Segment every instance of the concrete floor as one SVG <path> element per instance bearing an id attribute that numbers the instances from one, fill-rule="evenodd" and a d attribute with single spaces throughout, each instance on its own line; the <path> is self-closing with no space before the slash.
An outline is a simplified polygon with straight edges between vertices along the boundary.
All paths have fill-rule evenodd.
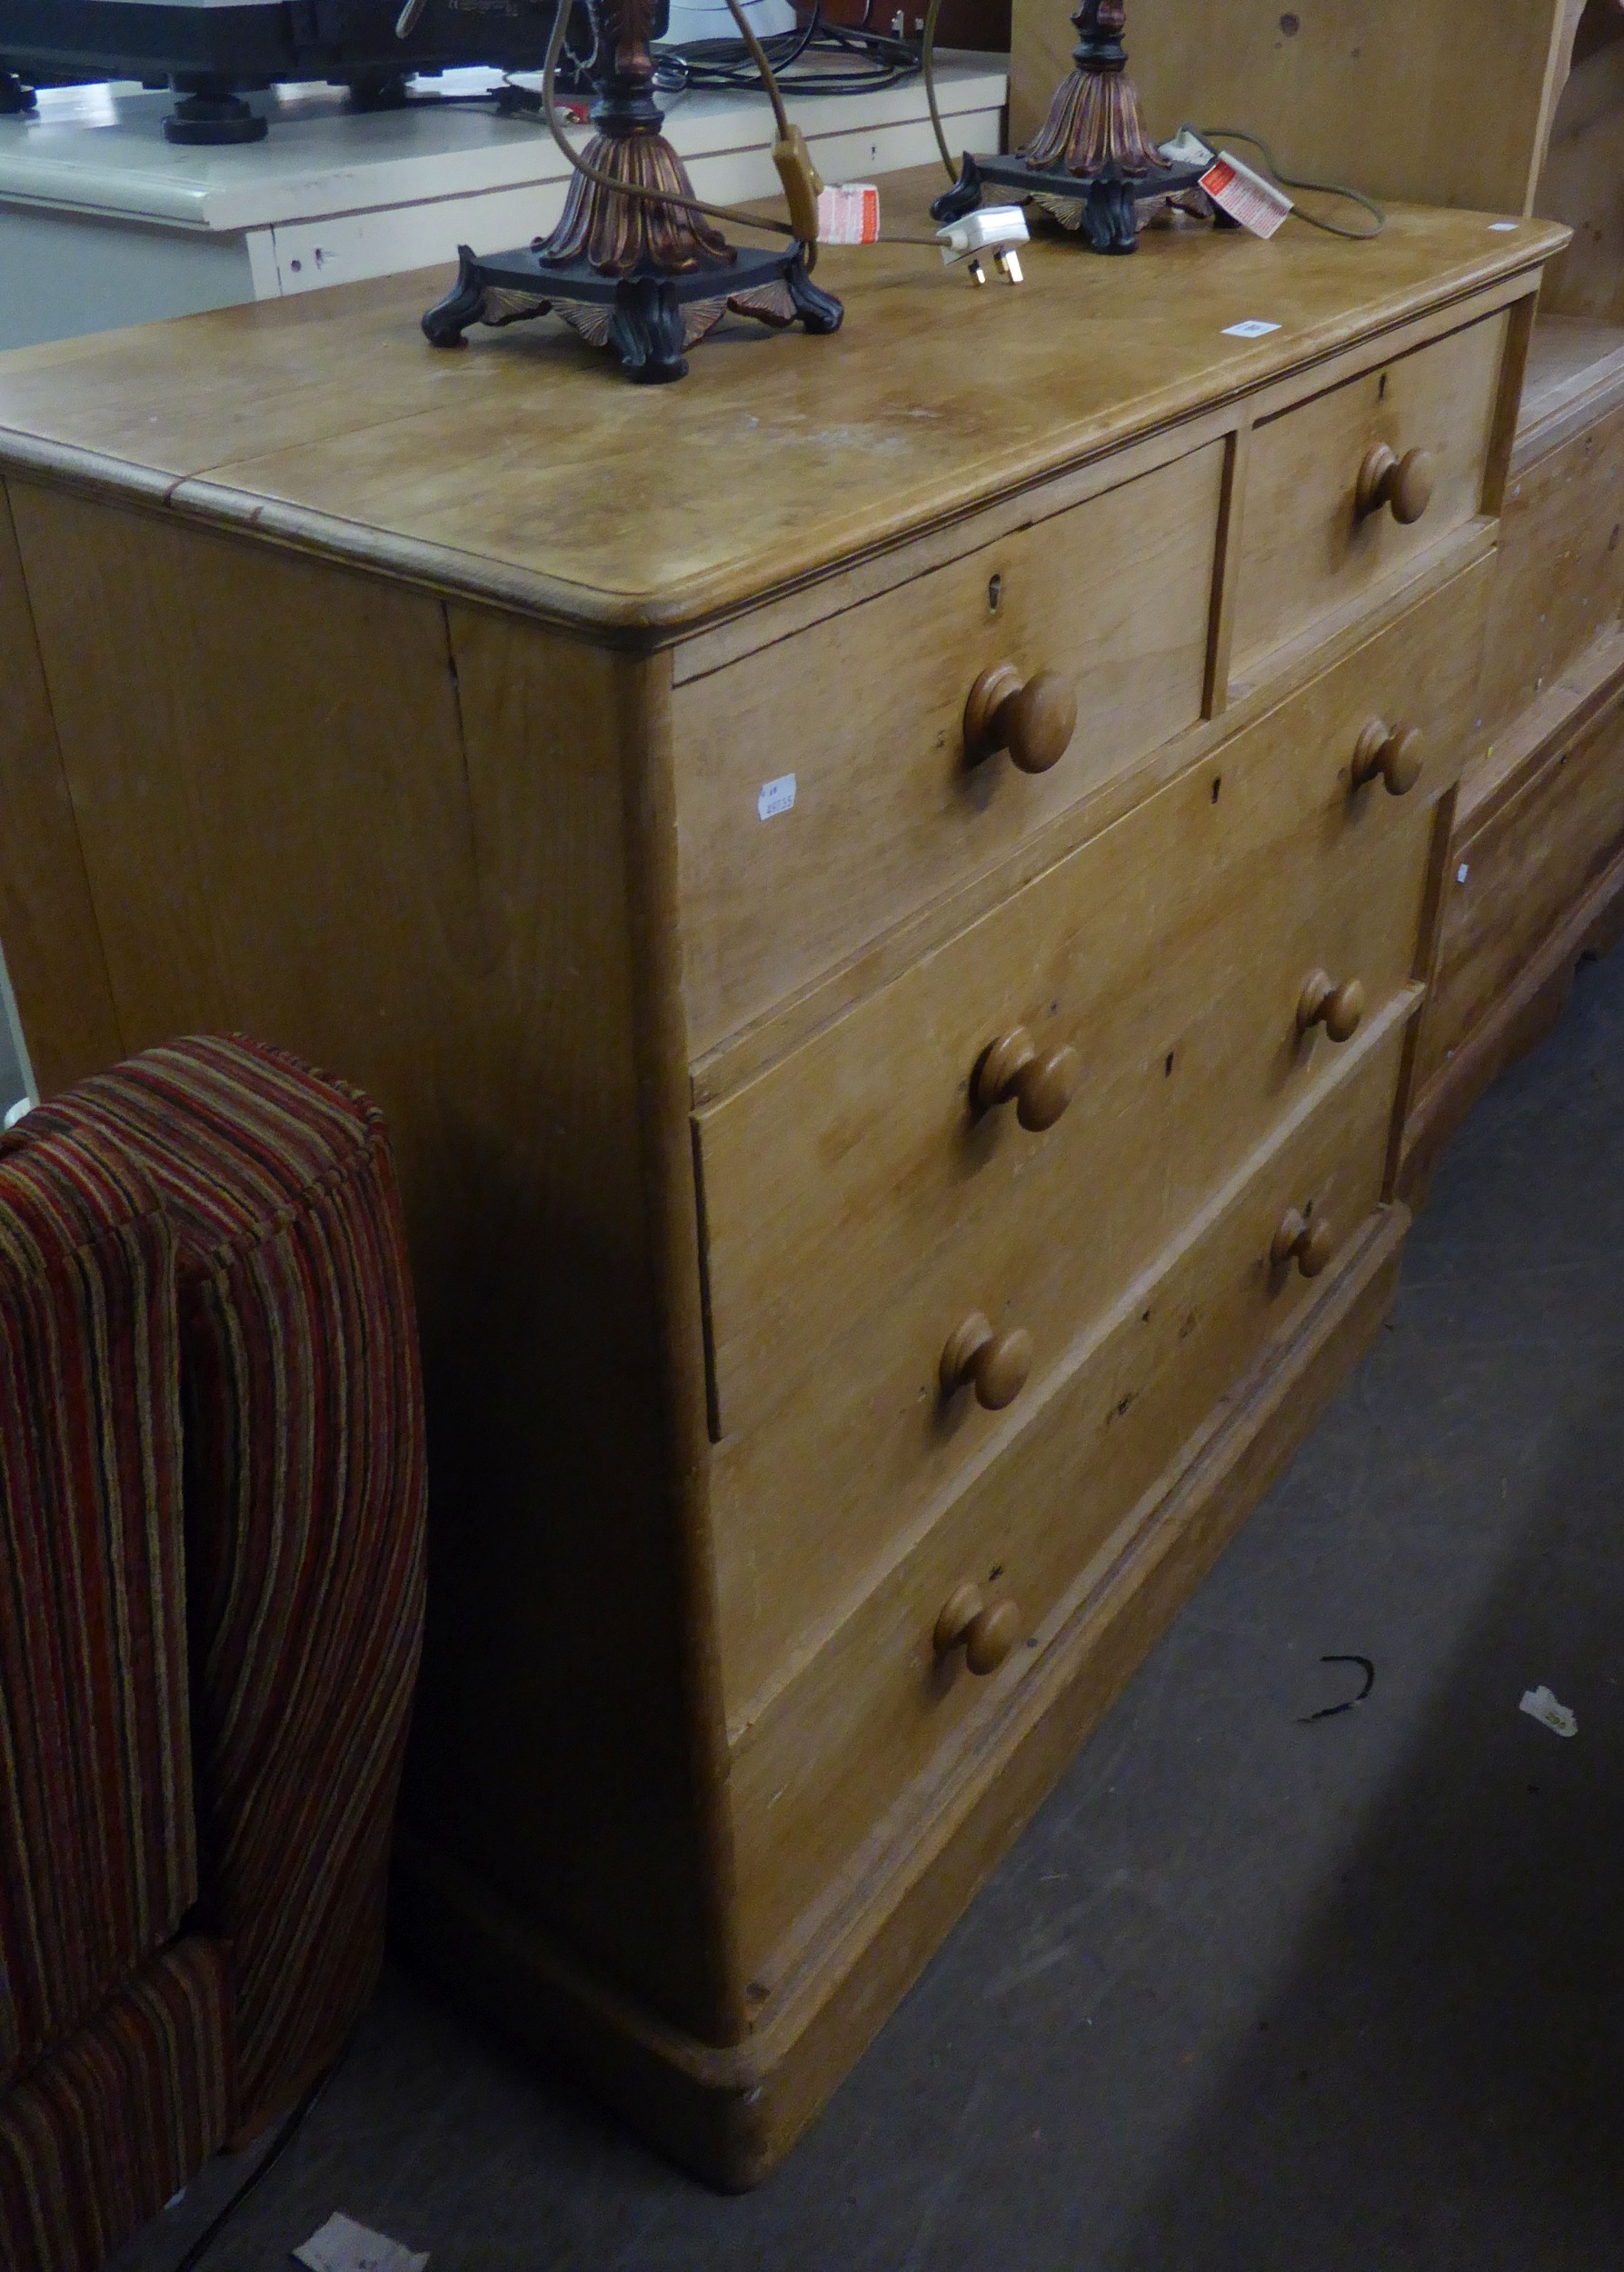
<path id="1" fill-rule="evenodd" d="M 205 2258 L 206 2272 L 266 2272 L 336 2207 L 431 2254 L 431 2272 L 1569 2272 L 1624 2265 L 1624 955 L 1585 972 L 1561 1033 L 1491 1092 L 1445 1160 L 1411 1243 L 1399 1307 L 1368 1359 L 793 2157 L 752 2197 L 718 2199 L 650 2156 L 548 2073 L 416 1981 L 392 1976 L 304 2132 Z M 222 2162 L 117 2261 L 119 2272 L 168 2272 L 239 2171 Z M 1347 1692 L 1343 1651 L 1375 1660 L 1375 1690 L 1359 1711 L 1306 1726 L 1301 1716 Z M 1542 1681 L 1579 1714 L 1578 1739 L 1565 1742 L 1518 1711 L 1524 1689 Z"/>

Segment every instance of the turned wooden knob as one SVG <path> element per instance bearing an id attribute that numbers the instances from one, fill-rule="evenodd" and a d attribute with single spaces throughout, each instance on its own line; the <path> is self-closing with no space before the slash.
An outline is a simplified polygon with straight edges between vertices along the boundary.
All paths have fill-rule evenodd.
<path id="1" fill-rule="evenodd" d="M 1071 1100 L 1078 1074 L 1077 1052 L 1065 1044 L 1041 1054 L 1025 1027 L 1018 1027 L 999 1037 L 980 1058 L 972 1076 L 971 1093 L 974 1109 L 981 1113 L 1013 1100 L 1020 1126 L 1031 1132 L 1046 1131 L 1059 1121 Z"/>
<path id="2" fill-rule="evenodd" d="M 1076 728 L 1077 704 L 1074 687 L 1058 673 L 1041 669 L 1023 683 L 1012 665 L 1001 664 L 982 673 L 971 690 L 964 714 L 964 740 L 968 760 L 973 764 L 1006 749 L 1015 767 L 1031 775 L 1051 769 L 1065 753 Z"/>
<path id="3" fill-rule="evenodd" d="M 1388 507 L 1399 523 L 1409 526 L 1420 521 L 1432 501 L 1437 470 L 1431 453 L 1424 449 L 1412 449 L 1400 458 L 1386 443 L 1378 443 L 1370 447 L 1360 468 L 1357 489 L 1357 509 L 1361 519 Z"/>
<path id="4" fill-rule="evenodd" d="M 1330 1225 L 1322 1218 L 1310 1221 L 1296 1209 L 1290 1209 L 1282 1219 L 1271 1241 L 1270 1259 L 1275 1270 L 1284 1272 L 1294 1260 L 1305 1278 L 1313 1279 L 1321 1273 L 1332 1258 L 1335 1241 Z"/>
<path id="5" fill-rule="evenodd" d="M 940 1614 L 934 1630 L 934 1646 L 938 1656 L 946 1656 L 961 1646 L 964 1649 L 967 1669 L 979 1678 L 991 1675 L 1001 1667 L 1021 1638 L 1020 1612 L 1015 1601 L 1006 1599 L 988 1605 L 978 1586 L 967 1582 L 956 1588 Z"/>
<path id="6" fill-rule="evenodd" d="M 1355 978 L 1338 985 L 1324 971 L 1316 969 L 1304 982 L 1297 1011 L 1298 1032 L 1304 1036 L 1317 1024 L 1322 1023 L 1331 1041 L 1340 1043 L 1351 1038 L 1360 1023 L 1366 1004 L 1363 985 Z"/>
<path id="7" fill-rule="evenodd" d="M 1359 788 L 1380 776 L 1390 794 L 1400 798 L 1409 793 L 1419 782 L 1423 769 L 1424 733 L 1415 725 L 1389 727 L 1382 720 L 1372 720 L 1364 727 L 1356 744 L 1351 771 L 1353 786 Z"/>
<path id="8" fill-rule="evenodd" d="M 1011 1403 L 1024 1386 L 1030 1373 L 1032 1348 L 1031 1335 L 1021 1328 L 994 1332 L 984 1314 L 976 1311 L 965 1320 L 949 1339 L 941 1360 L 940 1377 L 943 1394 L 951 1397 L 962 1388 L 972 1387 L 978 1402 L 988 1410 L 999 1410 Z"/>

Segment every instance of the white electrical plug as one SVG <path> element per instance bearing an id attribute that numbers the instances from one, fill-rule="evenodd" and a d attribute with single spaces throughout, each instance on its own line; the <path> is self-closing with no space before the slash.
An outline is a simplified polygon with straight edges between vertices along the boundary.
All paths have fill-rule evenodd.
<path id="1" fill-rule="evenodd" d="M 960 261 L 965 262 L 976 284 L 985 284 L 987 278 L 982 254 L 990 251 L 1005 280 L 1013 285 L 1024 281 L 1016 246 L 1031 241 L 1024 213 L 1017 204 L 982 207 L 937 231 L 943 264 L 950 266 Z"/>

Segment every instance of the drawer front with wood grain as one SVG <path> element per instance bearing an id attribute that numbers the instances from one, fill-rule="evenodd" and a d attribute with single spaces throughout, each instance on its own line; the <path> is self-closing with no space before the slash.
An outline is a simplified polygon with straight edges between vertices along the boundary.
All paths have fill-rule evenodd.
<path id="1" fill-rule="evenodd" d="M 1298 1101 L 1341 1045 L 1337 1003 L 1304 1032 L 1298 1018 L 1311 974 L 1361 987 L 1368 1019 L 1412 979 L 1433 846 L 1435 798 L 1451 781 L 1472 686 L 1486 563 L 1416 613 L 697 1122 L 706 1238 L 713 1410 L 712 1518 L 729 1709 L 751 1696 L 959 1470 L 1009 1430 L 1075 1337 L 1165 1245 Z M 950 1337 L 979 1312 L 993 1334 L 1030 1336 L 1029 1379 L 1004 1416 L 999 1380 L 941 1397 L 936 1374 Z M 1350 755 L 1372 713 L 1426 735 L 1429 762 L 1403 797 L 1349 783 Z M 1024 1031 L 1031 1052 L 1006 1103 L 989 1101 L 989 1045 Z M 815 1533 L 819 1558 L 804 1569 L 804 1540 Z M 1412 766 L 1422 753 L 1389 729 Z"/>
<path id="2" fill-rule="evenodd" d="M 1498 563 L 1480 710 L 1484 737 L 1492 740 L 1624 613 L 1624 411 L 1623 407 L 1517 473 L 1509 485 L 1499 536 Z"/>
<path id="3" fill-rule="evenodd" d="M 1502 312 L 1397 359 L 1260 424 L 1252 434 L 1246 478 L 1230 670 L 1231 688 L 1253 683 L 1266 672 L 1270 654 L 1351 602 L 1481 512 L 1509 320 Z"/>
<path id="4" fill-rule="evenodd" d="M 1453 1053 L 1501 1003 L 1544 944 L 1624 853 L 1624 700 L 1615 700 L 1574 739 L 1553 749 L 1534 776 L 1470 839 L 1455 848 L 1445 883 L 1434 984 L 1427 1008 L 1415 1075 L 1418 1094 L 1444 1072 Z"/>
<path id="5" fill-rule="evenodd" d="M 1154 1505 L 1156 1485 L 1270 1338 L 1287 1325 L 1318 1272 L 1380 1201 L 1404 1031 L 1418 995 L 1413 990 L 1390 1008 L 1294 1113 L 1266 1153 L 1220 1194 L 1153 1271 L 1129 1286 L 1015 1440 L 976 1474 L 829 1639 L 735 1737 L 730 1771 L 743 1964 L 759 1970 L 793 1923 L 915 1779 L 1008 1705 L 1036 1650 L 1040 1628 L 1099 1560 L 1113 1559 Z"/>
<path id="6" fill-rule="evenodd" d="M 842 962 L 896 922 L 1002 856 L 1098 784 L 1199 719 L 1203 693 L 1224 445 L 1219 443 L 1031 525 L 676 690 L 673 703 L 684 985 L 691 1047 L 702 1052 Z M 980 683 L 988 723 L 967 749 L 966 712 Z"/>

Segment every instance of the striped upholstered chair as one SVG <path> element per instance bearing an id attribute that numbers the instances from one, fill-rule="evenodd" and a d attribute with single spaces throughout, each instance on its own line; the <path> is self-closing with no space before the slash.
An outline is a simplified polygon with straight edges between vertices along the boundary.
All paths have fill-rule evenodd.
<path id="1" fill-rule="evenodd" d="M 174 1240 L 152 1187 L 123 1155 L 85 1131 L 52 1143 L 8 1143 L 0 1153 L 0 2259 L 11 2272 L 93 2266 L 224 2139 L 230 2118 L 230 1995 L 224 1948 L 183 1928 L 198 1895 L 186 1676 Z"/>
<path id="2" fill-rule="evenodd" d="M 194 1945 L 217 1968 L 225 2079 L 153 2182 L 140 2187 L 143 2217 L 224 2137 L 246 2139 L 289 2105 L 335 2055 L 373 1986 L 381 1957 L 389 1838 L 420 1643 L 423 1582 L 424 1434 L 413 1309 L 393 1167 L 380 1114 L 360 1095 L 282 1054 L 240 1040 L 198 1040 L 149 1051 L 31 1113 L 0 1148 L 0 1175 L 30 1175 L 75 1152 L 111 1161 L 143 1205 L 154 1252 L 147 1311 L 167 1316 L 168 1370 L 159 1353 L 136 1375 L 151 1399 L 166 1499 L 143 1515 L 168 1541 L 162 1635 L 105 1677 L 118 1697 L 161 1672 L 170 1751 L 130 1766 L 127 1784 L 175 1797 L 153 1842 L 170 1874 L 168 1907 L 148 1906 L 151 1950 Z M 29 2154 L 7 2129 L 11 2097 L 0 2097 L 0 2218 L 5 2215 L 5 2152 L 21 2169 Z M 98 2257 L 82 2248 L 39 2258 L 47 2272 L 86 2272 Z M 15 1657 L 0 1609 L 0 1688 L 10 1697 Z M 123 1339 L 93 1333 L 89 1370 L 126 1348 Z M 104 2249 L 133 2221 L 122 2206 L 97 2233 Z M 179 1639 L 176 1552 L 184 1552 L 184 1644 Z M 98 1820 L 115 1819 L 111 1783 L 95 1803 Z M 33 1494 L 55 1528 L 50 1487 Z M 42 1755 L 40 1784 L 55 1781 L 55 1759 Z M 184 1915 L 193 1944 L 172 1940 Z M 72 1700 L 72 1668 L 55 1669 Z"/>

